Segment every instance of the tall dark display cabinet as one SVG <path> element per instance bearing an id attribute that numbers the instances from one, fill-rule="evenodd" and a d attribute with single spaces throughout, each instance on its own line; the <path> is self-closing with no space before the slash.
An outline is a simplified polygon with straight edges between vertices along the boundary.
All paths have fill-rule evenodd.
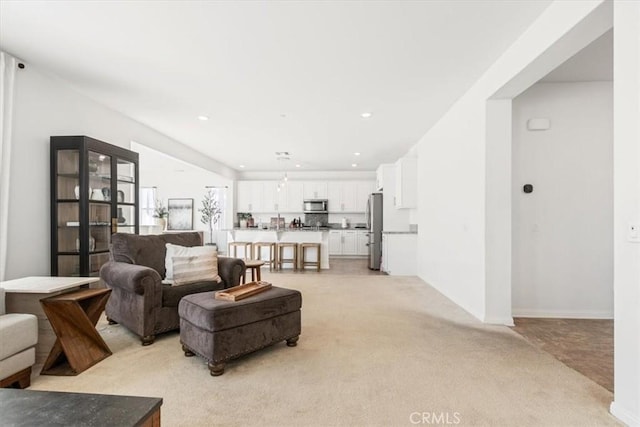
<path id="1" fill-rule="evenodd" d="M 56 276 L 98 276 L 100 268 L 109 259 L 109 246 L 112 233 L 119 232 L 139 234 L 138 154 L 134 152 L 85 136 L 55 136 L 50 138 L 51 190 L 51 275 Z"/>

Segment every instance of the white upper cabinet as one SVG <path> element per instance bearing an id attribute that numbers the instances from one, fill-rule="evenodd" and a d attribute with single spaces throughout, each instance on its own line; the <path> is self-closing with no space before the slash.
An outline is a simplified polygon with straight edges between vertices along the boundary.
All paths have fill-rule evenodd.
<path id="1" fill-rule="evenodd" d="M 371 181 L 332 181 L 328 183 L 328 207 L 330 213 L 358 213 L 365 212 L 366 208 L 366 203 L 369 195 L 372 191 L 374 183 Z"/>
<path id="2" fill-rule="evenodd" d="M 413 157 L 401 157 L 396 163 L 395 202 L 395 206 L 397 209 L 408 208 L 417 208 L 417 158 Z"/>
<path id="3" fill-rule="evenodd" d="M 262 202 L 257 210 L 259 212 L 280 212 L 283 200 L 286 205 L 286 195 L 283 189 L 279 187 L 279 181 L 264 181 L 262 184 Z"/>
<path id="4" fill-rule="evenodd" d="M 303 181 L 303 199 L 327 199 L 328 191 L 327 182 L 323 181 Z"/>
<path id="5" fill-rule="evenodd" d="M 355 195 L 356 211 L 359 212 L 365 212 L 368 199 L 370 194 L 376 191 L 375 186 L 375 182 L 371 181 L 358 181 L 356 187 L 356 197 Z"/>
<path id="6" fill-rule="evenodd" d="M 288 212 L 298 213 L 303 211 L 303 183 L 299 181 L 288 181 L 285 187 L 286 201 L 286 208 L 282 205 L 281 211 Z"/>
<path id="7" fill-rule="evenodd" d="M 238 181 L 237 186 L 237 212 L 258 212 L 262 206 L 262 190 L 263 186 L 261 181 Z"/>
<path id="8" fill-rule="evenodd" d="M 264 213 L 273 213 L 277 212 L 299 214 L 303 212 L 303 199 L 328 199 L 329 213 L 365 213 L 368 195 L 373 191 L 374 181 L 288 181 L 283 187 L 279 187 L 280 182 L 272 179 L 267 181 L 237 181 L 237 212 Z"/>
<path id="9" fill-rule="evenodd" d="M 278 192 L 278 181 L 238 181 L 237 192 L 237 212 L 261 213 L 262 212 L 280 212 L 287 203 L 286 192 L 282 189 Z"/>
<path id="10" fill-rule="evenodd" d="M 387 165 L 381 165 L 377 168 L 376 173 L 375 191 L 382 191 L 384 187 L 384 182 L 385 168 L 389 166 Z"/>

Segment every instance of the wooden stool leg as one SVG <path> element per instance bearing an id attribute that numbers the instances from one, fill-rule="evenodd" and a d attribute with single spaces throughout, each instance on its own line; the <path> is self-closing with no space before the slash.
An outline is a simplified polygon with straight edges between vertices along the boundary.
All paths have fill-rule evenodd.
<path id="1" fill-rule="evenodd" d="M 319 244 L 317 247 L 317 272 L 320 272 L 321 266 L 321 255 L 320 253 L 321 247 Z"/>

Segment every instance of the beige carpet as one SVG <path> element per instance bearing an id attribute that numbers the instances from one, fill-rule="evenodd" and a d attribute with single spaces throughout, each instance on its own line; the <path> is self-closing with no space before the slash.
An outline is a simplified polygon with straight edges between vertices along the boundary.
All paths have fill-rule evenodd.
<path id="1" fill-rule="evenodd" d="M 302 333 L 298 347 L 290 348 L 282 343 L 229 363 L 223 376 L 211 377 L 202 358 L 184 358 L 177 333 L 165 334 L 151 346 L 141 347 L 138 339 L 119 326 L 108 326 L 103 320 L 98 327 L 114 355 L 76 377 L 41 376 L 34 379 L 32 389 L 163 397 L 162 422 L 164 426 L 256 425 L 267 426 L 400 426 L 440 424 L 515 426 L 583 426 L 618 425 L 608 413 L 611 393 L 532 345 L 506 327 L 483 325 L 417 278 L 396 278 L 385 276 L 346 276 L 278 274 L 270 276 L 273 284 L 298 289 L 303 292 Z"/>

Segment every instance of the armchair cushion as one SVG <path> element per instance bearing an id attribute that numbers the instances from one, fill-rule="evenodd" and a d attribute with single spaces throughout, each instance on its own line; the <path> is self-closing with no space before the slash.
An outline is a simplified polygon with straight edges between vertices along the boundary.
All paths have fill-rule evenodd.
<path id="1" fill-rule="evenodd" d="M 190 294 L 220 290 L 224 289 L 224 284 L 210 281 L 206 281 L 202 282 L 192 283 L 182 286 L 173 286 L 165 284 L 162 285 L 162 307 L 174 307 L 177 309 L 179 303 L 182 297 Z"/>

